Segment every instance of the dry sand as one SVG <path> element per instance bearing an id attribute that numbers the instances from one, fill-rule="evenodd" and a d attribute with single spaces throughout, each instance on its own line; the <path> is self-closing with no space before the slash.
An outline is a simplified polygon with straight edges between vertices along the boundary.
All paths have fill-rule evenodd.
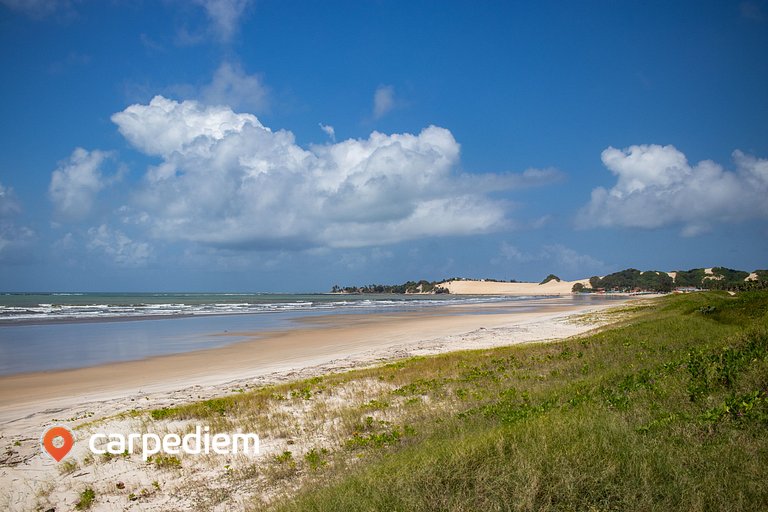
<path id="1" fill-rule="evenodd" d="M 70 455 L 82 466 L 66 477 L 59 475 L 61 467 L 39 451 L 39 439 L 47 424 L 64 423 L 72 428 L 100 418 L 99 429 L 109 432 L 134 431 L 142 425 L 114 415 L 134 409 L 151 409 L 229 394 L 235 389 L 300 379 L 333 371 L 366 366 L 402 357 L 564 338 L 591 330 L 599 323 L 574 322 L 574 315 L 593 312 L 617 305 L 617 301 L 597 306 L 572 305 L 570 297 L 472 306 L 448 306 L 420 313 L 365 315 L 336 315 L 308 321 L 304 327 L 286 332 L 267 333 L 258 338 L 215 349 L 67 371 L 34 373 L 0 378 L 0 508 L 7 510 L 30 510 L 40 506 L 65 505 L 57 510 L 71 510 L 79 492 L 86 484 L 98 490 L 100 498 L 94 510 L 150 510 L 170 508 L 173 497 L 201 486 L 193 482 L 226 481 L 227 475 L 219 463 L 214 470 L 203 461 L 186 464 L 183 474 L 173 476 L 131 459 L 111 464 L 89 463 L 86 443 L 78 442 Z M 125 482 L 129 489 L 148 490 L 153 497 L 134 501 L 126 499 L 127 490 L 115 491 L 115 481 Z M 264 439 L 261 456 L 272 457 L 286 447 L 275 440 Z M 540 287 L 558 291 L 573 284 L 549 283 Z M 486 283 L 493 287 L 500 285 L 521 291 L 523 285 L 506 283 Z M 219 510 L 241 508 L 230 498 Z M 163 492 L 151 490 L 152 481 L 161 481 Z M 197 505 L 191 501 L 179 509 L 194 510 Z"/>
<path id="2" fill-rule="evenodd" d="M 590 287 L 588 278 L 576 281 L 560 281 L 552 280 L 544 284 L 532 283 L 516 283 L 485 281 L 468 280 L 448 281 L 439 285 L 449 290 L 451 294 L 487 295 L 532 296 L 538 295 L 557 296 L 571 295 L 574 284 L 580 283 L 588 287 Z"/>

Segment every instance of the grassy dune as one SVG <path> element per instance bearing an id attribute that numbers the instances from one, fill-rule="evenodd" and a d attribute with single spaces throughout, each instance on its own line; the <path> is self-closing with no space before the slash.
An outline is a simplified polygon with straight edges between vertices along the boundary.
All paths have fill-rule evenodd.
<path id="1" fill-rule="evenodd" d="M 558 342 L 458 353 L 419 359 L 331 377 L 326 384 L 374 378 L 391 385 L 369 402 L 379 414 L 357 410 L 360 421 L 336 451 L 324 452 L 329 462 L 300 472 L 299 483 L 277 503 L 254 506 L 280 510 L 487 510 L 757 510 L 768 501 L 768 292 L 743 293 L 736 296 L 714 292 L 665 298 L 630 313 L 624 324 L 590 336 Z"/>
<path id="2" fill-rule="evenodd" d="M 537 510 L 645 511 L 652 510 L 759 510 L 768 500 L 768 292 L 710 292 L 666 297 L 615 310 L 608 315 L 613 326 L 592 334 L 557 342 L 529 344 L 408 359 L 389 364 L 256 389 L 239 389 L 234 395 L 139 414 L 152 431 L 206 424 L 214 431 L 230 432 L 239 429 L 257 433 L 271 443 L 267 457 L 254 461 L 233 461 L 222 469 L 216 457 L 201 474 L 197 458 L 182 458 L 170 471 L 196 475 L 179 492 L 202 510 L 229 503 L 245 490 L 251 510 L 300 511 L 352 510 L 452 511 Z M 606 320 L 604 312 L 584 321 Z"/>

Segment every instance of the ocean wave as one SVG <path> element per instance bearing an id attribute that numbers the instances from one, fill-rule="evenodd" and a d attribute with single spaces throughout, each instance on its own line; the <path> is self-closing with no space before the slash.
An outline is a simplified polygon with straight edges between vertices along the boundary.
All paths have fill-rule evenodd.
<path id="1" fill-rule="evenodd" d="M 139 302 L 132 304 L 93 303 L 89 304 L 72 303 L 70 304 L 42 303 L 31 305 L 0 305 L 0 321 L 26 321 L 87 320 L 153 317 L 194 316 L 213 315 L 246 314 L 299 311 L 340 311 L 391 310 L 397 308 L 407 310 L 444 305 L 458 305 L 500 301 L 510 299 L 502 297 L 463 297 L 434 299 L 422 298 L 383 299 L 369 298 L 330 300 L 326 297 L 321 300 L 292 300 L 268 302 L 225 302 L 187 303 L 181 302 L 155 303 Z M 177 299 L 184 294 L 152 294 L 151 297 L 166 296 Z M 217 294 L 214 296 L 223 296 L 227 294 Z M 77 294 L 80 298 L 86 294 Z M 234 296 L 239 294 L 228 294 Z"/>

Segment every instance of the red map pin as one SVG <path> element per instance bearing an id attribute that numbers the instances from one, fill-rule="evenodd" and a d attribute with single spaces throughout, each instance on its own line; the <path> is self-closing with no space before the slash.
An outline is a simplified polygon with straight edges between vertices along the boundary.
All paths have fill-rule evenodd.
<path id="1" fill-rule="evenodd" d="M 42 440 L 42 446 L 45 451 L 58 462 L 62 460 L 70 451 L 74 443 L 74 439 L 70 430 L 63 426 L 53 426 L 44 433 Z M 57 441 L 58 437 L 62 441 Z"/>

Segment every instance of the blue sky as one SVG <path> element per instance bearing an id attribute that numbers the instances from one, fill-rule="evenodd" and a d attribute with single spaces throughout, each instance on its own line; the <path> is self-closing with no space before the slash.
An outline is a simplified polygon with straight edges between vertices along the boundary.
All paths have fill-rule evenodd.
<path id="1" fill-rule="evenodd" d="M 0 0 L 0 56 L 4 70 L 0 93 L 0 290 L 326 291 L 334 284 L 388 283 L 459 276 L 538 281 L 551 272 L 572 279 L 628 268 L 671 270 L 717 265 L 749 270 L 768 267 L 768 2 L 300 2 L 261 0 L 130 1 Z"/>

